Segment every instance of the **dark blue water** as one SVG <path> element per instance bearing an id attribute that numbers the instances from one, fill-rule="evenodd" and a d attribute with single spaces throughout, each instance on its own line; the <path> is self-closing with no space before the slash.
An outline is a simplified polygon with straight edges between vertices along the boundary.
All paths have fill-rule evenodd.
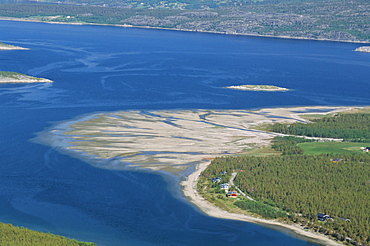
<path id="1" fill-rule="evenodd" d="M 87 163 L 60 153 L 51 147 L 41 145 L 30 141 L 36 133 L 53 126 L 56 122 L 67 120 L 84 114 L 120 110 L 146 109 L 250 109 L 270 107 L 320 105 L 370 105 L 370 54 L 353 52 L 359 44 L 291 40 L 138 29 L 128 29 L 116 27 L 55 25 L 35 23 L 0 21 L 0 41 L 29 48 L 29 51 L 0 51 L 0 70 L 18 72 L 54 80 L 53 84 L 0 85 L 1 116 L 0 135 L 0 221 L 39 230 L 55 233 L 82 240 L 93 241 L 100 245 L 316 245 L 283 232 L 249 223 L 212 218 L 204 215 L 182 198 L 175 179 L 150 173 L 105 170 L 92 167 Z M 291 91 L 272 93 L 229 90 L 222 87 L 242 84 L 271 84 L 292 89 Z"/>

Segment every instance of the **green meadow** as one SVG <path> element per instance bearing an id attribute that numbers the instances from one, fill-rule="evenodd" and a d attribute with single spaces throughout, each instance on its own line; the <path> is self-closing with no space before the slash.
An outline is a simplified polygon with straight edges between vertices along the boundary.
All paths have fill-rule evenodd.
<path id="1" fill-rule="evenodd" d="M 310 155 L 317 155 L 325 153 L 341 154 L 342 153 L 363 153 L 363 152 L 360 147 L 370 147 L 370 143 L 364 143 L 344 142 L 308 142 L 304 143 L 300 143 L 297 145 L 303 149 L 305 154 Z"/>

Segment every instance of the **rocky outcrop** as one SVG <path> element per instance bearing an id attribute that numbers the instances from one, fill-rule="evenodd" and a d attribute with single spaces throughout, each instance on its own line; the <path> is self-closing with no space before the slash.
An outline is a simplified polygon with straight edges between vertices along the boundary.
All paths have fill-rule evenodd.
<path id="1" fill-rule="evenodd" d="M 0 50 L 28 50 L 28 48 L 25 48 L 11 45 L 5 44 L 0 42 Z"/>
<path id="2" fill-rule="evenodd" d="M 365 52 L 370 53 L 370 46 L 361 46 L 363 47 L 359 47 L 354 50 L 360 52 Z"/>
<path id="3" fill-rule="evenodd" d="M 43 78 L 39 78 L 25 75 L 16 73 L 12 73 L 0 72 L 0 83 L 47 83 L 52 82 L 51 80 Z"/>

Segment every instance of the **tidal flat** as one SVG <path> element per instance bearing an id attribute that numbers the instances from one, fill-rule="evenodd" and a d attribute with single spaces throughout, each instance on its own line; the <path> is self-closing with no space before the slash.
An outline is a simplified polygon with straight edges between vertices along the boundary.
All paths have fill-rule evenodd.
<path id="1" fill-rule="evenodd" d="M 159 171 L 166 171 L 177 174 L 200 162 L 219 156 L 231 154 L 239 154 L 254 148 L 262 148 L 268 146 L 272 138 L 279 134 L 252 129 L 257 125 L 278 122 L 285 122 L 306 121 L 297 112 L 324 113 L 349 110 L 349 107 L 301 107 L 299 108 L 277 108 L 254 110 L 180 110 L 140 111 L 123 111 L 95 114 L 69 122 L 65 122 L 55 128 L 39 135 L 39 139 L 47 144 L 77 156 L 97 166 L 109 169 L 124 170 L 131 167 L 137 167 Z"/>

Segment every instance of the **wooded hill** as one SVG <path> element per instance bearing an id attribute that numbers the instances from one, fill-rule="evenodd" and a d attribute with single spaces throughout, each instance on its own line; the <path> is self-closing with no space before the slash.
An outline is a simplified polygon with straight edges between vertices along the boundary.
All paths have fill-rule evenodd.
<path id="1" fill-rule="evenodd" d="M 276 211 L 284 211 L 288 214 L 287 218 L 282 212 L 279 216 L 283 220 L 292 221 L 306 227 L 331 236 L 342 241 L 347 241 L 355 245 L 370 245 L 370 155 L 360 150 L 349 153 L 309 155 L 304 155 L 304 150 L 297 146 L 297 142 L 306 141 L 301 138 L 294 138 L 290 137 L 287 139 L 279 138 L 274 145 L 275 150 L 283 151 L 284 155 L 268 156 L 232 156 L 216 158 L 202 174 L 202 177 L 209 180 L 220 175 L 219 173 L 225 171 L 229 174 L 237 172 L 234 182 L 237 187 L 258 201 L 275 208 Z M 311 129 L 340 129 L 344 132 L 351 132 L 356 130 L 362 133 L 355 138 L 363 138 L 368 132 L 369 121 L 363 126 L 370 114 L 341 114 L 333 117 L 324 118 L 309 124 Z M 234 205 L 244 208 L 243 203 L 252 203 L 241 197 Z M 318 213 L 329 215 L 330 219 L 323 221 L 318 221 Z M 334 132 L 332 136 L 328 133 L 326 137 L 340 137 L 344 135 L 337 135 L 337 131 L 327 131 Z M 306 124 L 299 124 L 299 130 Z M 310 126 L 317 124 L 317 127 Z"/>
<path id="2" fill-rule="evenodd" d="M 29 230 L 30 229 L 16 227 L 9 224 L 0 223 L 0 245 L 3 246 L 95 246 L 94 243 L 85 242 L 81 242 L 73 239 L 69 239 L 61 236 L 54 235 L 49 233 L 45 233 Z"/>
<path id="3" fill-rule="evenodd" d="M 195 1 L 191 0 L 170 2 L 164 1 L 128 1 L 112 0 L 94 1 L 68 0 L 68 5 L 58 4 L 0 4 L 0 17 L 6 17 L 29 18 L 33 20 L 53 22 L 107 24 L 128 25 L 144 27 L 164 28 L 203 32 L 214 32 L 226 34 L 261 35 L 297 38 L 320 39 L 340 41 L 361 41 L 370 42 L 369 23 L 370 2 L 366 0 L 288 0 L 242 1 L 238 0 L 226 1 L 211 0 L 203 1 Z M 61 3 L 57 0 L 47 0 L 47 2 Z"/>

